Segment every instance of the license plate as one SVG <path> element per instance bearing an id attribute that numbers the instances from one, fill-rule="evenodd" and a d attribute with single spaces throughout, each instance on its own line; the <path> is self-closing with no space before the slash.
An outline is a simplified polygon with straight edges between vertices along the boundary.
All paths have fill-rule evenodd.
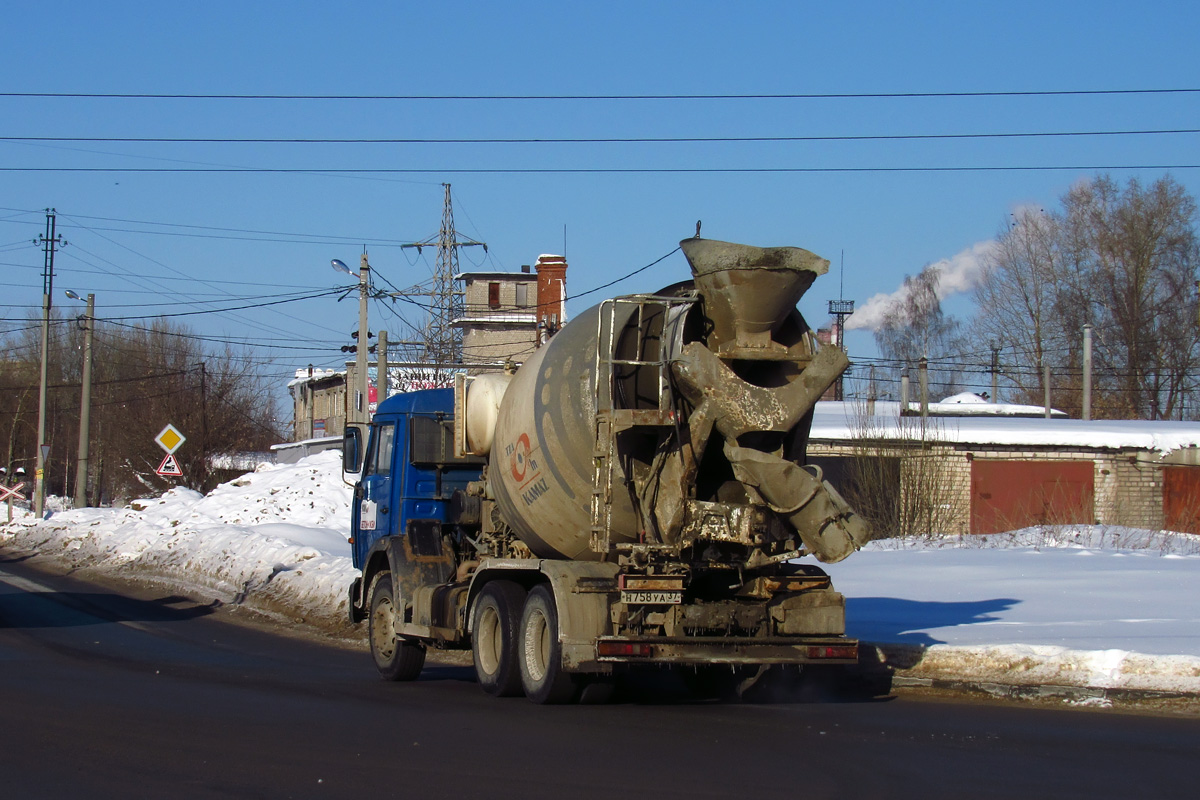
<path id="1" fill-rule="evenodd" d="M 682 591 L 646 590 L 622 590 L 621 595 L 621 602 L 627 604 L 651 604 L 655 605 L 666 604 L 680 604 L 682 600 Z"/>

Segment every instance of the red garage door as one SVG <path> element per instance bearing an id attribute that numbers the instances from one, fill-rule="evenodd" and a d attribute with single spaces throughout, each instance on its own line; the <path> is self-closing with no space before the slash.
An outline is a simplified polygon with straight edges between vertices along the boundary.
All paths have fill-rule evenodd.
<path id="1" fill-rule="evenodd" d="M 1200 533 L 1200 466 L 1166 466 L 1163 473 L 1163 496 L 1164 526 L 1167 530 L 1196 533 Z"/>
<path id="2" fill-rule="evenodd" d="M 972 462 L 971 495 L 971 533 L 976 534 L 994 533 L 1042 524 L 1093 523 L 1094 466 L 1092 461 L 977 461 Z"/>

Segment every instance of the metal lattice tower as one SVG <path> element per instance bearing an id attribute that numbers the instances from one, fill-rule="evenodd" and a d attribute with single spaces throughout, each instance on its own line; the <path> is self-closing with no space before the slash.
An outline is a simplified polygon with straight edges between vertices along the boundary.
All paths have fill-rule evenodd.
<path id="1" fill-rule="evenodd" d="M 450 184 L 444 184 L 444 203 L 441 227 L 439 233 L 437 256 L 434 278 L 433 301 L 430 319 L 430 340 L 435 361 L 439 363 L 460 363 L 462 352 L 462 330 L 452 324 L 462 316 L 462 295 L 454 291 L 454 280 L 459 271 L 459 265 Z"/>
<path id="2" fill-rule="evenodd" d="M 463 293 L 455 287 L 456 277 L 459 273 L 458 249 L 467 246 L 482 246 L 486 252 L 487 247 L 485 243 L 469 239 L 459 240 L 455 227 L 450 184 L 445 182 L 442 222 L 436 242 L 437 254 L 432 287 L 429 292 L 430 306 L 424 333 L 425 349 L 424 360 L 431 364 L 462 364 L 462 330 L 454 324 L 464 313 Z M 403 246 L 421 248 L 432 243 L 428 241 Z"/>

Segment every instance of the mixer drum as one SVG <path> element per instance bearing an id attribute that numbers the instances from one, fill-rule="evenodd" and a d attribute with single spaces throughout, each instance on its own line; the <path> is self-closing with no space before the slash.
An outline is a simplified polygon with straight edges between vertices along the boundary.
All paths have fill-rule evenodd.
<path id="1" fill-rule="evenodd" d="M 590 549 L 590 509 L 593 481 L 593 452 L 595 441 L 597 348 L 601 306 L 594 306 L 572 320 L 524 364 L 508 386 L 497 423 L 488 476 L 489 486 L 506 520 L 537 557 L 597 560 L 602 556 Z M 615 541 L 636 541 L 637 529 L 632 504 L 625 493 L 614 493 L 613 527 Z M 629 321 L 617 319 L 618 329 Z"/>
<path id="2" fill-rule="evenodd" d="M 595 560 L 607 557 L 606 546 L 592 543 L 592 504 L 594 492 L 611 499 L 601 537 L 608 546 L 641 541 L 671 543 L 679 532 L 691 501 L 763 506 L 767 498 L 802 490 L 792 466 L 803 462 L 813 403 L 845 367 L 845 356 L 835 348 L 816 349 L 795 303 L 829 262 L 801 248 L 761 248 L 693 238 L 680 244 L 692 267 L 694 284 L 678 285 L 658 296 L 618 298 L 587 310 L 565 327 L 520 368 L 505 392 L 496 423 L 488 471 L 488 486 L 504 520 L 538 557 Z M 597 433 L 597 411 L 611 412 L 613 445 Z M 596 478 L 597 467 L 611 471 L 611 480 Z M 820 528 L 828 516 L 843 514 L 836 508 L 814 523 Z"/>

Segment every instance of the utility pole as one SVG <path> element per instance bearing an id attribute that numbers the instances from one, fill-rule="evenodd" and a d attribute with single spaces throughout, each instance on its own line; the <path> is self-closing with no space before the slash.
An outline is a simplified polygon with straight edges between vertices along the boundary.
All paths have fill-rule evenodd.
<path id="1" fill-rule="evenodd" d="M 353 422 L 364 425 L 370 421 L 367 390 L 368 386 L 368 312 L 369 270 L 368 255 L 365 249 L 360 258 L 359 283 L 359 317 L 356 356 L 356 384 L 355 413 Z"/>
<path id="2" fill-rule="evenodd" d="M 994 345 L 991 349 L 991 392 L 992 390 L 991 401 L 998 404 L 998 385 L 999 363 L 999 357 L 1000 349 Z"/>
<path id="3" fill-rule="evenodd" d="M 1083 362 L 1082 411 L 1082 420 L 1091 420 L 1092 388 L 1092 325 L 1087 323 L 1084 327 Z"/>
<path id="4" fill-rule="evenodd" d="M 35 512 L 40 519 L 44 515 L 45 501 L 45 471 L 49 447 L 46 442 L 46 418 L 48 391 L 49 322 L 52 303 L 52 292 L 54 271 L 54 254 L 57 246 L 66 244 L 56 232 L 56 209 L 46 209 L 46 232 L 34 241 L 43 247 L 45 255 L 43 277 L 43 316 L 42 323 L 38 431 L 37 435 L 38 449 L 35 478 Z"/>
<path id="5" fill-rule="evenodd" d="M 1051 419 L 1051 372 L 1049 364 L 1043 364 L 1043 371 L 1044 397 L 1044 415 L 1046 419 Z"/>
<path id="6" fill-rule="evenodd" d="M 207 482 L 209 473 L 208 468 L 209 463 L 208 444 L 207 393 L 207 377 L 206 362 L 202 361 L 198 364 L 200 371 L 201 426 L 201 441 L 200 445 L 202 469 L 205 482 Z"/>
<path id="7" fill-rule="evenodd" d="M 869 372 L 869 378 L 867 402 L 867 414 L 868 418 L 873 418 L 875 414 L 877 395 L 877 391 L 875 375 L 875 367 L 872 365 Z"/>
<path id="8" fill-rule="evenodd" d="M 386 330 L 380 330 L 377 339 L 377 406 L 387 399 L 390 389 L 390 383 L 388 377 L 388 339 Z"/>
<path id="9" fill-rule="evenodd" d="M 359 304 L 359 325 L 355 337 L 358 343 L 353 348 L 356 354 L 355 367 L 355 375 L 353 385 L 347 385 L 347 425 L 364 425 L 369 423 L 367 358 L 369 333 L 368 326 L 368 299 L 370 295 L 370 268 L 368 260 L 368 254 L 364 245 L 358 276 Z M 334 258 L 331 263 L 335 270 L 350 275 L 354 274 L 344 263 Z M 344 346 L 341 351 L 345 352 L 351 348 Z M 348 295 L 350 289 L 339 300 Z"/>
<path id="10" fill-rule="evenodd" d="M 86 301 L 84 354 L 83 354 L 80 425 L 74 507 L 79 508 L 88 506 L 87 484 L 88 478 L 89 443 L 92 354 L 95 302 L 95 294 L 89 293 Z"/>
<path id="11" fill-rule="evenodd" d="M 927 419 L 929 412 L 929 392 L 928 369 L 928 357 L 922 356 L 919 362 L 919 378 L 920 396 L 921 416 Z"/>

